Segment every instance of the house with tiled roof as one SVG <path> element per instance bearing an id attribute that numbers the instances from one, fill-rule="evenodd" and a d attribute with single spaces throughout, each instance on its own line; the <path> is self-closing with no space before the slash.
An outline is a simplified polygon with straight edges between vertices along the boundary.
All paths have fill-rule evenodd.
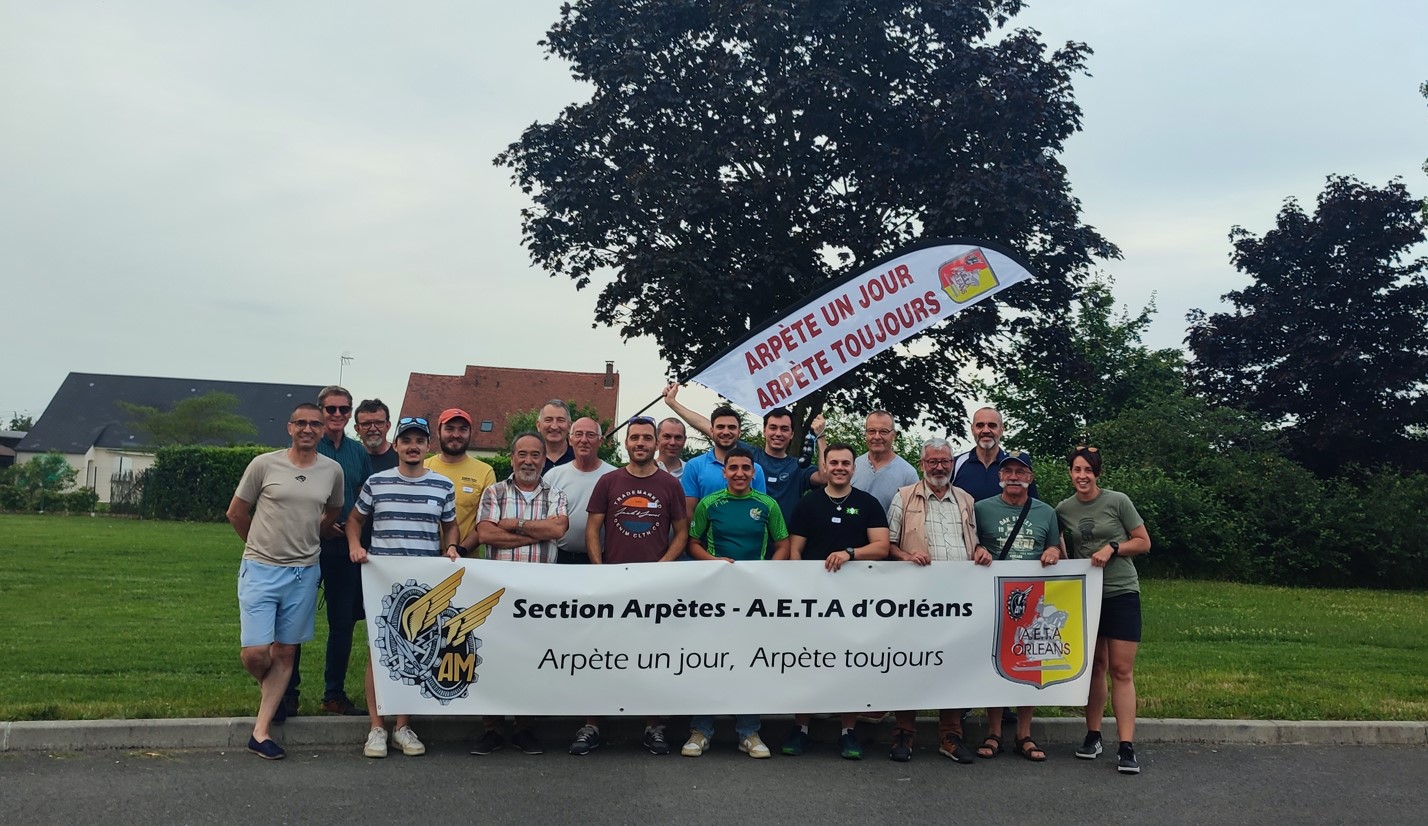
<path id="1" fill-rule="evenodd" d="M 120 402 L 168 410 L 182 400 L 215 392 L 230 393 L 239 400 L 234 412 L 249 420 L 258 429 L 252 443 L 277 447 L 288 445 L 287 422 L 296 403 L 315 400 L 321 386 L 295 385 L 179 378 L 70 373 L 36 422 L 14 448 L 18 464 L 50 451 L 58 452 L 78 471 L 76 484 L 96 490 L 100 502 L 109 502 L 112 477 L 143 471 L 153 464 L 155 454 Z"/>
<path id="2" fill-rule="evenodd" d="M 599 411 L 601 420 L 616 421 L 620 377 L 612 361 L 606 361 L 604 372 L 575 372 L 468 365 L 462 375 L 411 373 L 400 415 L 426 417 L 434 423 L 441 411 L 450 407 L 460 407 L 473 415 L 472 452 L 489 455 L 506 450 L 504 432 L 509 416 L 540 408 L 549 399 L 560 398 L 573 407 L 589 406 Z"/>

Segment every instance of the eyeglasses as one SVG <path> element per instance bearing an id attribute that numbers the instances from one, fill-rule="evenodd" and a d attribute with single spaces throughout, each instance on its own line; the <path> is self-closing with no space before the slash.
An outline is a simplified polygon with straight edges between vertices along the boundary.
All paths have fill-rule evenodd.
<path id="1" fill-rule="evenodd" d="M 405 426 L 411 424 L 418 424 L 425 427 L 429 426 L 428 420 L 420 417 L 402 417 L 398 422 L 399 427 Z"/>
<path id="2" fill-rule="evenodd" d="M 953 465 L 953 460 L 949 459 L 937 459 L 923 458 L 922 463 L 931 467 L 944 467 Z"/>
<path id="3" fill-rule="evenodd" d="M 889 436 L 894 432 L 890 429 L 865 428 L 865 435 L 884 436 Z"/>
<path id="4" fill-rule="evenodd" d="M 352 405 L 327 405 L 322 409 L 329 414 L 341 414 L 345 415 L 350 413 L 352 409 Z"/>
<path id="5" fill-rule="evenodd" d="M 385 420 L 377 420 L 379 421 L 362 422 L 358 422 L 355 426 L 360 429 L 380 429 L 387 426 L 388 422 Z"/>
<path id="6" fill-rule="evenodd" d="M 324 425 L 322 421 L 304 420 L 291 420 L 288 422 L 297 429 L 322 429 Z"/>

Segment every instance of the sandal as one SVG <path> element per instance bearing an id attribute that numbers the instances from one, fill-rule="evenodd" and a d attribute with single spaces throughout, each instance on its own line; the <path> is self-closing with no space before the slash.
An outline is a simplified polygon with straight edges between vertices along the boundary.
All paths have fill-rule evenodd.
<path id="1" fill-rule="evenodd" d="M 1029 735 L 1028 737 L 1015 739 L 1017 753 L 1018 753 L 1026 759 L 1035 762 L 1041 762 L 1046 760 L 1046 754 Z"/>
<path id="2" fill-rule="evenodd" d="M 1003 738 L 999 735 L 989 733 L 984 739 L 982 744 L 977 748 L 977 757 L 984 759 L 993 759 L 1002 751 L 1003 743 Z"/>

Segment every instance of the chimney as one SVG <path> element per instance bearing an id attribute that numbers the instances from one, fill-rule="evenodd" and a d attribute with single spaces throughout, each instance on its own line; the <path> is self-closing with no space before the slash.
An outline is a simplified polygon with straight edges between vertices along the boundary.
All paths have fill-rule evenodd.
<path id="1" fill-rule="evenodd" d="M 614 369 L 614 362 L 611 360 L 607 360 L 604 381 L 604 389 L 612 389 L 614 386 L 614 380 L 615 376 Z"/>

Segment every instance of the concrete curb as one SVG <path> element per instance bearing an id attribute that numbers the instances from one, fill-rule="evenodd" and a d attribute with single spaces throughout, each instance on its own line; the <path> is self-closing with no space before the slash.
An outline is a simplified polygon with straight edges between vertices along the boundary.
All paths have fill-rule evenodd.
<path id="1" fill-rule="evenodd" d="M 70 752 L 100 750 L 244 749 L 251 732 L 253 717 L 125 720 L 0 722 L 0 752 Z M 1137 726 L 1136 744 L 1167 743 L 1194 743 L 1236 745 L 1263 745 L 1428 746 L 1428 723 L 1384 721 L 1280 721 L 1140 719 Z M 357 746 L 363 742 L 368 726 L 366 718 L 323 716 L 297 717 L 274 729 L 274 737 L 285 746 Z M 474 718 L 418 717 L 414 727 L 428 743 L 470 742 L 481 726 Z M 1079 744 L 1086 730 L 1082 718 L 1038 718 L 1033 723 L 1032 735 L 1042 746 L 1050 748 Z M 552 751 L 561 751 L 583 721 L 578 718 L 541 718 L 536 732 Z M 644 728 L 642 718 L 607 718 L 601 729 L 607 742 L 637 744 Z M 859 733 L 869 751 L 877 751 L 891 739 L 891 723 L 859 724 Z M 779 744 L 792 719 L 783 714 L 764 717 L 763 733 L 770 742 Z M 815 741 L 834 742 L 837 734 L 836 720 L 815 720 L 811 728 Z M 937 719 L 919 718 L 917 740 L 926 745 L 937 741 Z M 669 737 L 676 750 L 684 738 L 685 719 L 677 716 L 669 721 Z M 985 730 L 985 719 L 969 719 L 966 734 L 969 745 L 979 742 Z M 1114 718 L 1106 717 L 1103 727 L 1106 742 L 1114 742 Z M 732 738 L 731 721 L 720 718 L 718 736 Z"/>

